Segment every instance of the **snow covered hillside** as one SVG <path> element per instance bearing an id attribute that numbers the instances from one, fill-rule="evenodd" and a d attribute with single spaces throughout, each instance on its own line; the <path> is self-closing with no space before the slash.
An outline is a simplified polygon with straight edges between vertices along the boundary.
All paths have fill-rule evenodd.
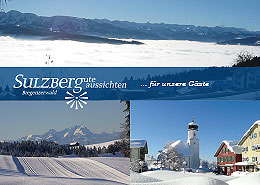
<path id="1" fill-rule="evenodd" d="M 159 40 L 142 40 L 146 44 L 140 45 L 119 45 L 103 44 L 87 43 L 71 41 L 50 41 L 24 40 L 15 39 L 10 37 L 0 37 L 1 47 L 0 54 L 2 67 L 12 66 L 21 67 L 37 67 L 46 66 L 46 55 L 50 55 L 54 63 L 49 65 L 57 67 L 61 66 L 66 67 L 80 66 L 89 67 L 129 67 L 133 66 L 138 67 L 152 67 L 156 66 L 167 67 L 177 67 L 184 66 L 193 67 L 197 66 L 201 67 L 214 66 L 229 66 L 233 64 L 234 60 L 241 51 L 247 51 L 256 55 L 260 56 L 260 46 L 220 45 L 213 43 L 206 43 L 189 41 Z"/>
<path id="2" fill-rule="evenodd" d="M 234 176 L 216 175 L 212 173 L 207 173 L 203 174 L 199 173 L 191 173 L 185 172 L 187 173 L 172 171 L 163 170 L 160 170 L 156 171 L 144 172 L 140 174 L 139 173 L 131 172 L 130 177 L 131 175 L 131 185 L 192 185 L 239 185 L 252 184 L 259 185 L 260 183 L 260 172 L 252 173 L 247 175 L 241 176 Z"/>
<path id="3" fill-rule="evenodd" d="M 112 144 L 113 144 L 117 141 L 121 141 L 119 140 L 114 140 L 110 141 L 101 143 L 94 144 L 86 145 L 84 146 L 87 147 L 91 148 L 96 147 L 96 148 L 101 147 L 102 148 L 103 147 L 107 147 Z"/>
<path id="4" fill-rule="evenodd" d="M 100 162 L 91 158 L 57 158 L 35 157 L 36 158 L 28 157 L 18 157 L 18 158 L 10 156 L 0 156 L 0 185 L 34 185 L 38 184 L 51 185 L 58 185 L 75 184 L 79 185 L 84 184 L 93 185 L 100 184 L 104 185 L 121 184 L 130 184 L 130 176 L 123 172 L 126 169 L 120 169 L 125 166 L 129 166 L 129 159 L 125 158 L 119 158 L 112 160 L 110 158 L 106 158 L 100 159 Z M 120 159 L 119 166 L 117 159 Z"/>

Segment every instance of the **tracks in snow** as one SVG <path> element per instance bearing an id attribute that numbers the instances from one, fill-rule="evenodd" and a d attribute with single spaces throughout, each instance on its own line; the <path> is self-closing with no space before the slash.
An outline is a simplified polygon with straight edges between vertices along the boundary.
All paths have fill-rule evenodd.
<path id="1" fill-rule="evenodd" d="M 38 176 L 52 178 L 68 178 L 73 179 L 106 180 L 112 181 L 124 184 L 130 184 L 130 176 L 127 175 L 105 164 L 101 163 L 97 161 L 86 158 L 58 158 L 36 157 L 18 157 L 19 161 L 23 167 L 26 174 L 33 177 Z M 14 162 L 9 160 L 13 158 L 11 158 L 5 162 L 7 167 L 11 165 L 9 164 Z M 0 157 L 0 161 L 5 159 Z"/>

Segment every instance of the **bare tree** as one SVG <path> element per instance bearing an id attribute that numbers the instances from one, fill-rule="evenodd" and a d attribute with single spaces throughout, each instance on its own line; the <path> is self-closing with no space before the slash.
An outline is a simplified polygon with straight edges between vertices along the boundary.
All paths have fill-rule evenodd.
<path id="1" fill-rule="evenodd" d="M 259 67 L 260 65 L 260 58 L 255 56 L 251 53 L 246 51 L 243 51 L 238 54 L 236 59 L 235 60 L 233 65 L 231 66 L 234 67 Z"/>

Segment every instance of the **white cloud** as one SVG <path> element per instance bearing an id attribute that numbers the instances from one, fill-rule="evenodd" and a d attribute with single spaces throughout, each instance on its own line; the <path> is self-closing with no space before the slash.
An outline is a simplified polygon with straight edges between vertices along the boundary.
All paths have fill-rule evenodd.
<path id="1" fill-rule="evenodd" d="M 228 66 L 232 64 L 237 55 L 244 50 L 260 56 L 260 47 L 252 46 L 226 45 L 219 45 L 212 43 L 205 43 L 186 41 L 151 41 L 153 40 L 143 41 L 145 45 L 117 45 L 103 44 L 87 43 L 71 41 L 47 41 L 25 40 L 19 40 L 8 37 L 0 37 L 1 46 L 0 53 L 0 66 L 4 67 L 9 66 L 21 66 L 36 67 L 45 66 L 46 54 L 51 56 L 54 61 L 53 66 L 66 66 L 99 67 L 133 67 L 131 66 L 141 67 L 158 66 L 173 67 L 190 66 L 188 67 L 203 66 Z"/>

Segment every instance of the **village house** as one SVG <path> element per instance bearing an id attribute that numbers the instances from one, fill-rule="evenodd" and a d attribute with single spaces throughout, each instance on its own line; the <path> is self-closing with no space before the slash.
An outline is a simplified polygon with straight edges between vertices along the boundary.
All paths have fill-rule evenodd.
<path id="1" fill-rule="evenodd" d="M 254 123 L 244 135 L 238 144 L 241 145 L 242 151 L 242 162 L 238 163 L 236 163 L 236 165 L 241 166 L 243 171 L 248 171 L 250 172 L 259 171 L 260 165 L 260 120 L 259 120 Z"/>
<path id="2" fill-rule="evenodd" d="M 259 70 L 255 69 L 247 68 L 243 68 L 239 70 L 235 70 L 233 74 L 233 85 L 234 89 L 239 90 L 244 90 L 259 89 L 260 87 L 260 75 Z"/>
<path id="3" fill-rule="evenodd" d="M 130 142 L 130 160 L 133 161 L 145 161 L 145 154 L 148 154 L 148 150 L 147 141 L 145 140 L 131 139 Z"/>
<path id="4" fill-rule="evenodd" d="M 71 143 L 68 145 L 72 148 L 78 148 L 80 146 L 79 142 L 74 142 L 72 143 Z"/>
<path id="5" fill-rule="evenodd" d="M 242 155 L 241 146 L 238 145 L 239 141 L 228 141 L 224 140 L 222 142 L 214 156 L 215 157 L 217 157 L 217 167 L 218 173 L 222 173 L 226 175 L 230 175 L 234 172 L 237 171 L 241 171 L 241 167 L 234 165 L 238 162 L 241 162 L 242 160 Z"/>

